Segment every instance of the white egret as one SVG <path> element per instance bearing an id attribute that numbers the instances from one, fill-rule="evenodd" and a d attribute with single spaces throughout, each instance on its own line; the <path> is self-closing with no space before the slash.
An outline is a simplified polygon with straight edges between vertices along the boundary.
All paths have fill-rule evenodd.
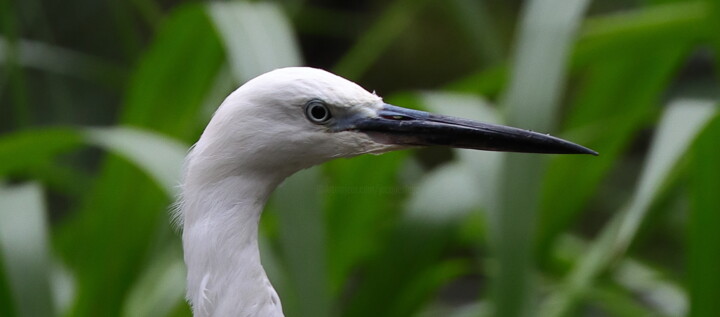
<path id="1" fill-rule="evenodd" d="M 350 157 L 366 153 L 378 153 L 418 146 L 447 146 L 471 149 L 538 153 L 597 154 L 591 150 L 576 144 L 546 135 L 509 127 L 487 124 L 388 105 L 378 96 L 345 79 L 319 69 L 295 67 L 274 70 L 249 81 L 229 95 L 216 112 L 204 132 L 187 157 L 177 216 L 182 220 L 184 257 L 187 267 L 187 297 L 196 316 L 283 316 L 280 300 L 261 265 L 257 239 L 259 219 L 268 197 L 283 180 L 295 172 L 335 158 Z"/>

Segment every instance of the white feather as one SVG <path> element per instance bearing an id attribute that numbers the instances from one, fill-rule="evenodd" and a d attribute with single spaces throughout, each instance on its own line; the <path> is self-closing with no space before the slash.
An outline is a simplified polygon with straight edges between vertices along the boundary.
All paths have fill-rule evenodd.
<path id="1" fill-rule="evenodd" d="M 371 117 L 383 104 L 381 98 L 342 78 L 321 70 L 309 68 L 284 68 L 267 73 L 248 82 L 230 95 L 218 109 L 199 140 L 188 155 L 180 197 L 176 210 L 176 217 L 183 227 L 184 258 L 188 269 L 187 282 L 187 298 L 192 305 L 195 316 L 283 316 L 281 304 L 261 265 L 257 239 L 258 223 L 264 206 L 272 191 L 287 177 L 297 171 L 336 157 L 349 157 L 364 153 L 382 152 L 396 147 L 376 143 L 363 133 L 349 132 L 329 133 L 326 128 L 312 123 L 305 117 L 303 107 L 309 100 L 320 99 L 338 109 L 345 108 Z"/>

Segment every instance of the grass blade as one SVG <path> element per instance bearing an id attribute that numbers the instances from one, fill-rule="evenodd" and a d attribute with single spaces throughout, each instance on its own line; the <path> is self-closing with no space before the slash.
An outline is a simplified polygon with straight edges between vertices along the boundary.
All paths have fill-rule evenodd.
<path id="1" fill-rule="evenodd" d="M 174 197 L 176 193 L 183 162 L 188 146 L 167 137 L 152 132 L 126 127 L 115 127 L 113 128 L 103 128 L 87 129 L 85 134 L 89 142 L 125 158 L 130 161 L 136 166 L 142 169 L 148 174 L 165 190 L 169 197 Z"/>
<path id="2" fill-rule="evenodd" d="M 453 149 L 457 156 L 457 160 L 448 163 L 428 173 L 419 181 L 408 199 L 406 216 L 410 221 L 431 222 L 437 225 L 444 224 L 455 224 L 465 219 L 470 211 L 488 208 L 496 203 L 492 194 L 501 158 L 500 153 L 494 152 Z M 421 101 L 429 111 L 496 124 L 500 123 L 499 115 L 487 102 L 477 96 L 464 94 L 432 92 L 421 93 Z"/>
<path id="3" fill-rule="evenodd" d="M 574 35 L 589 1 L 535 0 L 525 5 L 516 46 L 511 81 L 505 96 L 506 124 L 546 132 L 551 131 L 555 126 L 561 91 L 565 83 L 566 59 L 569 54 Z M 495 239 L 494 251 L 498 260 L 498 271 L 494 278 L 493 292 L 496 316 L 524 316 L 530 313 L 530 304 L 534 298 L 531 272 L 533 264 L 534 233 L 538 211 L 539 191 L 545 161 L 537 156 L 529 155 L 506 154 L 498 187 L 499 202 L 494 213 L 498 216 L 497 229 L 498 235 Z M 518 199 L 518 194 L 522 195 L 523 199 Z"/>
<path id="4" fill-rule="evenodd" d="M 683 289 L 668 279 L 659 271 L 655 270 L 651 267 L 635 260 L 626 258 L 614 269 L 613 276 L 615 281 L 633 294 L 642 294 L 642 303 L 655 309 L 655 311 L 667 316 L 687 316 L 688 300 L 687 296 Z"/>
<path id="5" fill-rule="evenodd" d="M 487 1 L 482 0 L 478 1 L 470 0 L 453 0 L 447 2 L 447 6 L 457 22 L 465 33 L 469 41 L 470 47 L 490 65 L 501 62 L 502 58 L 505 54 L 496 23 L 491 16 L 493 12 L 489 10 Z"/>
<path id="6" fill-rule="evenodd" d="M 327 179 L 326 205 L 325 205 L 328 235 L 327 245 L 329 254 L 329 276 L 332 292 L 336 294 L 346 287 L 353 270 L 371 254 L 381 248 L 384 242 L 384 234 L 388 228 L 384 225 L 396 218 L 400 197 L 404 197 L 404 189 L 399 183 L 397 172 L 408 156 L 406 152 L 397 152 L 375 157 L 362 156 L 347 160 L 336 160 L 324 164 Z"/>
<path id="7" fill-rule="evenodd" d="M 627 256 L 618 261 L 614 268 L 602 282 L 594 284 L 593 288 L 586 291 L 588 304 L 594 305 L 614 315 L 631 315 L 640 309 L 645 312 L 641 314 L 635 313 L 635 316 L 659 315 L 664 316 L 685 316 L 687 312 L 688 302 L 687 294 L 678 283 L 669 277 L 666 270 L 658 269 L 657 265 L 641 262 L 631 257 Z M 580 238 L 569 234 L 560 238 L 554 251 L 556 256 L 569 263 L 578 262 L 584 255 L 590 244 Z M 638 297 L 643 299 L 638 302 Z M 624 309 L 625 313 L 621 313 Z"/>
<path id="8" fill-rule="evenodd" d="M 180 303 L 184 301 L 185 289 L 185 268 L 180 250 L 174 246 L 167 249 L 156 257 L 149 267 L 145 271 L 135 284 L 129 293 L 125 302 L 121 316 L 126 317 L 143 317 L 166 316 Z"/>
<path id="9" fill-rule="evenodd" d="M 372 240 L 366 232 L 378 232 L 384 236 L 367 266 L 361 280 L 350 296 L 350 301 L 342 316 L 407 316 L 415 314 L 437 290 L 460 273 L 467 271 L 467 267 L 442 262 L 442 255 L 452 240 L 452 231 L 478 210 L 488 197 L 476 193 L 493 181 L 484 177 L 487 172 L 493 171 L 493 164 L 498 162 L 494 153 L 476 151 L 454 150 L 459 159 L 439 167 L 414 182 L 412 187 L 401 187 L 397 184 L 390 188 L 387 182 L 378 182 L 377 187 L 365 186 L 352 188 L 365 189 L 371 200 L 383 194 L 385 202 L 382 206 L 386 208 L 409 190 L 409 196 L 404 206 L 394 206 L 403 208 L 404 212 L 394 223 L 389 232 L 369 228 L 364 232 L 358 230 L 359 240 Z M 417 94 L 417 101 L 429 110 L 440 113 L 490 121 L 498 117 L 483 100 L 474 95 L 433 92 Z M 378 206 L 363 204 L 363 195 L 353 195 L 344 199 L 345 204 L 353 206 L 353 210 L 343 210 L 343 213 L 377 213 Z M 395 217 L 390 209 L 379 214 L 382 218 L 375 219 L 376 223 L 386 222 Z M 378 158 L 370 158 L 372 166 L 368 166 L 364 169 L 373 170 Z M 358 196 L 357 202 L 347 200 Z M 450 270 L 442 269 L 448 265 L 454 269 Z M 406 101 L 400 104 L 412 103 L 411 99 Z M 351 178 L 345 182 L 355 182 Z M 431 274 L 436 278 L 428 279 Z"/>
<path id="10" fill-rule="evenodd" d="M 578 48 L 574 57 L 576 62 L 584 63 L 609 54 L 614 55 L 627 53 L 627 49 L 631 48 L 650 47 L 666 44 L 670 42 L 686 42 L 700 40 L 703 36 L 703 32 L 698 32 L 702 27 L 704 21 L 710 17 L 708 5 L 702 1 L 671 1 L 662 4 L 649 6 L 636 10 L 629 10 L 589 19 L 583 27 Z"/>
<path id="11" fill-rule="evenodd" d="M 580 294 L 589 287 L 594 278 L 614 260 L 621 256 L 632 241 L 651 204 L 660 191 L 671 171 L 700 131 L 717 111 L 711 102 L 692 100 L 681 100 L 670 105 L 663 117 L 653 142 L 652 148 L 642 172 L 640 180 L 631 201 L 603 230 L 598 238 L 568 276 L 565 287 L 546 301 L 540 316 L 563 316 L 569 312 Z"/>
<path id="12" fill-rule="evenodd" d="M 45 43 L 26 39 L 22 39 L 15 42 L 16 47 L 14 49 L 18 51 L 17 56 L 17 62 L 20 66 L 82 79 L 97 83 L 101 83 L 108 87 L 117 88 L 121 86 L 121 82 L 125 79 L 127 75 L 123 69 L 119 66 L 92 56 L 55 46 Z M 11 53 L 9 50 L 11 47 L 5 38 L 0 35 L 0 61 L 6 60 L 6 55 Z"/>
<path id="13" fill-rule="evenodd" d="M 703 4 L 707 4 L 708 8 L 706 10 L 708 14 L 705 20 L 705 30 L 717 30 L 720 26 L 720 2 L 712 0 L 702 1 Z M 720 34 L 717 32 L 708 32 L 711 36 L 711 42 L 714 47 L 715 53 L 715 59 L 716 63 L 720 63 Z"/>
<path id="14" fill-rule="evenodd" d="M 302 63 L 298 47 L 289 23 L 276 4 L 268 2 L 251 3 L 247 2 L 213 2 L 208 5 L 208 12 L 213 21 L 224 44 L 229 62 L 236 80 L 242 83 L 272 69 L 289 66 L 298 66 Z"/>
<path id="15" fill-rule="evenodd" d="M 660 124 L 651 150 L 648 156 L 648 160 L 642 171 L 641 178 L 633 198 L 628 208 L 628 212 L 619 228 L 618 235 L 616 239 L 616 249 L 625 250 L 631 242 L 653 200 L 661 189 L 674 166 L 684 154 L 702 129 L 717 112 L 712 102 L 697 100 L 680 100 L 671 104 L 666 111 Z"/>
<path id="16" fill-rule="evenodd" d="M 38 184 L 31 183 L 15 187 L 0 186 L 0 253 L 4 261 L 5 275 L 11 290 L 11 295 L 15 301 L 15 309 L 18 316 L 28 317 L 39 316 L 55 316 L 49 282 L 50 272 L 48 237 L 48 232 L 44 199 L 42 190 Z"/>
<path id="17" fill-rule="evenodd" d="M 279 214 L 279 224 L 280 240 L 288 272 L 286 282 L 292 289 L 292 294 L 280 294 L 286 295 L 283 307 L 287 315 L 304 316 L 330 316 L 330 296 L 327 269 L 326 232 L 323 211 L 322 182 L 320 176 L 320 168 L 316 167 L 295 174 L 289 178 L 277 189 L 273 199 L 273 205 Z"/>
<path id="18" fill-rule="evenodd" d="M 124 299 L 138 277 L 152 258 L 153 243 L 166 243 L 170 234 L 167 210 L 172 198 L 141 170 L 126 160 L 111 155 L 103 161 L 94 181 L 79 204 L 79 208 L 55 227 L 54 246 L 78 280 L 78 295 L 70 314 L 80 316 L 119 316 Z M 192 4 L 179 7 L 167 15 L 148 49 L 142 56 L 130 80 L 119 124 L 137 127 L 151 127 L 155 131 L 189 142 L 198 135 L 198 114 L 223 62 L 222 46 L 202 5 Z"/>
<path id="19" fill-rule="evenodd" d="M 717 209 L 720 204 L 720 196 L 717 191 L 720 186 L 720 152 L 717 145 L 720 138 L 720 117 L 716 117 L 704 132 L 697 142 L 693 150 L 693 156 L 691 168 L 691 207 L 687 229 L 688 235 L 688 286 L 691 297 L 691 316 L 711 316 L 720 310 L 720 301 L 716 298 L 720 291 L 720 249 L 720 229 L 720 214 Z"/>
<path id="20" fill-rule="evenodd" d="M 39 129 L 5 134 L 0 137 L 0 175 L 5 175 L 25 171 L 39 165 L 45 164 L 50 161 L 58 154 L 80 147 L 83 142 L 82 134 L 77 131 L 72 129 Z"/>
<path id="21" fill-rule="evenodd" d="M 608 55 L 588 66 L 587 78 L 581 87 L 567 121 L 567 131 L 571 132 L 568 138 L 599 151 L 601 155 L 590 160 L 581 156 L 558 156 L 551 160 L 544 181 L 541 202 L 541 212 L 537 252 L 543 265 L 549 264 L 548 256 L 557 236 L 568 229 L 584 208 L 601 183 L 624 153 L 625 149 L 640 131 L 647 126 L 648 122 L 655 118 L 660 110 L 656 105 L 661 99 L 670 79 L 683 61 L 688 44 L 683 42 L 671 42 L 656 49 L 649 47 L 616 55 Z M 648 57 L 647 51 L 659 52 Z M 584 173 L 576 173 L 580 169 Z"/>
<path id="22" fill-rule="evenodd" d="M 376 156 L 364 155 L 346 160 L 334 160 L 323 164 L 328 185 L 326 195 L 327 203 L 325 207 L 327 220 L 328 242 L 329 279 L 331 284 L 331 291 L 342 303 L 342 298 L 349 289 L 354 291 L 349 302 L 340 309 L 343 316 L 365 316 L 369 311 L 364 304 L 353 304 L 365 296 L 358 293 L 385 300 L 393 298 L 384 295 L 392 291 L 387 288 L 376 288 L 353 285 L 354 270 L 377 258 L 373 257 L 387 246 L 387 235 L 398 218 L 402 200 L 405 196 L 407 188 L 401 183 L 398 171 L 407 163 L 408 151 L 399 151 Z M 412 104 L 417 102 L 413 95 L 407 94 L 385 99 L 394 104 Z"/>
<path id="23" fill-rule="evenodd" d="M 346 78 L 353 80 L 360 78 L 380 55 L 393 41 L 410 23 L 415 16 L 429 0 L 397 0 L 392 2 L 375 24 L 360 37 L 349 51 L 333 68 L 334 72 Z"/>

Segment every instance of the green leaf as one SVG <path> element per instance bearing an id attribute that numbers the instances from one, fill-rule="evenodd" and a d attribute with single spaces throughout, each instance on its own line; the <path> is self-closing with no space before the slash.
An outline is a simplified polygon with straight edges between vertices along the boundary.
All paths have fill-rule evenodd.
<path id="1" fill-rule="evenodd" d="M 594 243 L 568 276 L 565 287 L 545 301 L 541 312 L 542 316 L 563 316 L 571 309 L 580 294 L 587 289 L 598 274 L 623 254 L 632 241 L 654 200 L 660 192 L 674 166 L 687 150 L 702 129 L 717 111 L 711 102 L 694 100 L 679 100 L 671 104 L 665 112 L 653 142 L 651 151 L 643 168 L 639 182 L 631 200 L 604 228 Z"/>
<path id="2" fill-rule="evenodd" d="M 642 302 L 664 315 L 669 316 L 687 316 L 688 301 L 687 294 L 675 283 L 671 281 L 659 271 L 654 269 L 647 265 L 635 260 L 625 258 L 613 271 L 613 277 L 616 282 L 631 292 L 626 297 L 630 297 L 634 294 L 642 294 L 643 299 Z"/>
<path id="3" fill-rule="evenodd" d="M 439 285 L 443 285 L 456 276 L 444 275 L 448 278 L 426 284 L 421 281 L 426 278 L 425 274 L 431 271 L 441 260 L 442 253 L 449 244 L 452 237 L 452 227 L 445 225 L 435 225 L 428 222 L 413 223 L 407 222 L 399 222 L 393 228 L 391 234 L 385 236 L 383 248 L 373 256 L 363 268 L 358 284 L 354 286 L 354 291 L 347 297 L 349 302 L 341 315 L 350 317 L 371 316 L 412 316 L 429 300 Z"/>
<path id="4" fill-rule="evenodd" d="M 148 131 L 126 127 L 116 127 L 114 128 L 103 128 L 87 129 L 85 134 L 89 142 L 125 158 L 150 175 L 165 191 L 168 196 L 175 198 L 183 163 L 188 146 L 167 137 Z"/>
<path id="5" fill-rule="evenodd" d="M 669 43 L 679 42 L 683 43 L 701 40 L 704 36 L 702 28 L 704 20 L 710 17 L 708 5 L 702 1 L 677 1 L 670 3 L 648 6 L 635 10 L 627 10 L 588 19 L 583 28 L 574 59 L 577 63 L 586 63 L 607 55 L 620 55 L 625 54 L 627 49 L 634 49 L 640 47 L 649 47 L 662 46 Z"/>
<path id="6" fill-rule="evenodd" d="M 330 296 L 327 272 L 326 249 L 326 232 L 324 218 L 322 210 L 323 202 L 323 183 L 320 178 L 320 168 L 316 167 L 298 172 L 286 180 L 274 193 L 273 204 L 279 215 L 279 227 L 281 247 L 285 258 L 287 273 L 287 282 L 292 290 L 292 294 L 285 294 L 283 308 L 288 315 L 305 316 L 330 316 Z"/>
<path id="7" fill-rule="evenodd" d="M 168 206 L 172 199 L 166 193 L 168 182 L 164 189 L 133 163 L 110 154 L 101 164 L 97 178 L 76 210 L 57 225 L 54 240 L 56 249 L 78 279 L 78 298 L 70 314 L 81 316 L 119 316 L 124 298 L 153 255 L 151 246 L 176 239 L 169 228 Z M 184 5 L 171 12 L 163 22 L 148 49 L 143 55 L 131 78 L 120 118 L 120 124 L 138 127 L 151 127 L 155 131 L 189 143 L 197 137 L 198 119 L 203 104 L 223 62 L 222 46 L 202 5 Z"/>
<path id="8" fill-rule="evenodd" d="M 448 163 L 424 175 L 417 183 L 408 200 L 405 217 L 412 221 L 428 222 L 438 224 L 455 224 L 466 219 L 472 210 L 486 209 L 490 206 L 496 204 L 492 195 L 500 162 L 500 153 L 494 152 L 453 149 L 458 159 Z M 500 123 L 499 115 L 486 101 L 474 95 L 434 92 L 420 93 L 420 99 L 429 111 L 491 123 Z"/>
<path id="9" fill-rule="evenodd" d="M 131 78 L 120 120 L 122 124 L 151 128 L 173 136 L 179 136 L 183 139 L 195 138 L 198 132 L 197 117 L 199 105 L 204 101 L 213 85 L 224 60 L 222 45 L 212 23 L 206 14 L 204 6 L 198 5 L 185 5 L 177 8 L 164 21 L 150 46 L 142 57 Z"/>
<path id="10" fill-rule="evenodd" d="M 418 13 L 430 0 L 394 0 L 373 25 L 357 40 L 353 46 L 333 68 L 334 72 L 351 80 L 355 80 L 361 77 L 376 60 L 393 42 L 409 25 Z"/>
<path id="11" fill-rule="evenodd" d="M 54 129 L 47 129 L 29 130 L 1 135 L 0 138 L 0 175 L 6 175 L 24 171 L 51 162 L 54 157 L 59 154 L 81 146 L 83 140 L 82 135 L 75 130 L 69 129 L 56 128 Z"/>
<path id="12" fill-rule="evenodd" d="M 408 316 L 403 313 L 419 308 L 422 303 L 427 301 L 435 292 L 450 281 L 456 279 L 465 274 L 468 274 L 471 270 L 470 262 L 459 260 L 451 260 L 427 266 L 426 270 L 420 273 L 418 277 L 414 279 L 402 293 L 397 294 L 397 304 L 395 304 L 396 311 L 389 311 L 389 316 Z"/>
<path id="13" fill-rule="evenodd" d="M 5 277 L 8 281 L 14 302 L 14 306 L 18 316 L 54 316 L 55 312 L 51 294 L 49 278 L 50 274 L 48 239 L 48 229 L 43 192 L 39 185 L 34 183 L 12 187 L 0 185 L 0 253 L 2 257 Z"/>
<path id="14" fill-rule="evenodd" d="M 80 78 L 95 83 L 101 83 L 109 87 L 116 88 L 126 76 L 125 70 L 116 65 L 110 63 L 99 58 L 45 43 L 26 39 L 22 39 L 17 41 L 15 49 L 18 51 L 18 64 L 24 67 L 64 75 L 70 77 Z M 0 36 L 0 61 L 6 61 L 8 52 L 10 45 L 4 37 Z"/>
<path id="15" fill-rule="evenodd" d="M 487 1 L 481 0 L 452 0 L 447 2 L 447 6 L 454 19 L 462 28 L 469 42 L 468 46 L 491 65 L 499 62 L 502 60 L 504 53 L 496 22 L 493 18 Z"/>
<path id="16" fill-rule="evenodd" d="M 479 210 L 481 204 L 487 203 L 488 197 L 477 193 L 488 188 L 493 179 L 494 164 L 498 163 L 496 153 L 460 150 L 454 150 L 458 159 L 437 168 L 413 181 L 411 187 L 386 188 L 386 183 L 373 187 L 369 185 L 356 187 L 377 195 L 382 194 L 392 200 L 409 190 L 409 197 L 405 204 L 403 216 L 394 225 L 390 234 L 384 236 L 379 249 L 363 272 L 362 282 L 355 286 L 355 292 L 349 295 L 352 299 L 343 315 L 348 316 L 408 316 L 414 313 L 442 286 L 458 275 L 452 274 L 435 274 L 430 272 L 447 272 L 441 256 L 452 240 L 452 231 L 458 227 L 471 215 Z M 473 95 L 435 92 L 428 92 L 415 95 L 418 102 L 426 108 L 436 112 L 488 121 L 497 121 L 497 116 L 484 100 Z M 351 211 L 359 213 L 377 213 L 370 206 L 363 204 L 364 200 L 350 201 L 356 195 L 344 197 L 345 206 L 352 206 Z M 372 229 L 368 228 L 365 232 L 358 232 L 359 240 L 368 240 L 368 234 Z M 372 167 L 367 167 L 367 171 L 354 172 L 360 175 L 374 172 Z M 387 218 L 396 219 L 386 214 L 378 214 Z M 343 214 L 349 213 L 348 207 L 344 207 Z M 354 182 L 357 178 L 350 178 L 345 182 Z M 408 99 L 403 103 L 413 103 Z M 375 162 L 379 158 L 370 158 Z"/>
<path id="17" fill-rule="evenodd" d="M 291 66 L 298 66 L 302 63 L 298 46 L 288 20 L 276 4 L 269 2 L 213 2 L 208 5 L 208 12 L 214 23 L 223 42 L 236 82 L 243 83 L 263 73 L 277 68 Z"/>
<path id="18" fill-rule="evenodd" d="M 713 121 L 702 134 L 694 147 L 690 170 L 691 182 L 691 207 L 687 229 L 688 234 L 687 239 L 688 286 L 691 300 L 690 316 L 711 316 L 720 310 L 720 301 L 716 298 L 720 291 L 720 248 L 720 213 L 717 208 L 720 204 L 720 196 L 717 191 L 720 186 L 720 149 L 717 144 L 720 139 L 720 116 L 716 116 Z"/>
<path id="19" fill-rule="evenodd" d="M 705 12 L 709 13 L 706 16 L 705 23 L 703 23 L 704 29 L 710 37 L 710 42 L 714 47 L 715 55 L 715 59 L 716 63 L 720 63 L 720 34 L 710 30 L 717 30 L 720 26 L 720 2 L 713 0 L 707 0 L 701 2 L 707 6 Z"/>
<path id="20" fill-rule="evenodd" d="M 585 67 L 602 68 L 601 64 L 613 59 L 623 60 L 628 59 L 645 64 L 645 58 L 658 59 L 654 54 L 668 55 L 665 50 L 674 51 L 690 43 L 698 41 L 702 34 L 698 28 L 703 25 L 703 20 L 711 18 L 707 5 L 700 1 L 682 1 L 675 3 L 650 6 L 635 10 L 622 11 L 616 14 L 607 14 L 588 17 L 581 28 L 577 44 L 571 56 L 573 70 L 581 70 Z M 507 64 L 489 68 L 452 83 L 448 88 L 464 92 L 473 92 L 489 96 L 495 95 L 505 86 L 508 70 Z M 627 71 L 631 74 L 645 74 L 642 72 L 635 72 Z M 631 57 L 642 52 L 642 57 Z M 592 85 L 601 88 L 609 85 Z M 632 63 L 625 67 L 634 67 Z M 635 80 L 635 84 L 643 82 Z M 627 87 L 626 83 L 621 87 Z"/>
<path id="21" fill-rule="evenodd" d="M 64 264 L 57 261 L 57 258 L 53 257 L 50 270 L 50 281 L 51 291 L 56 310 L 59 316 L 66 316 L 73 303 L 76 299 L 76 283 L 74 275 L 67 268 Z"/>
<path id="22" fill-rule="evenodd" d="M 712 102 L 701 100 L 679 100 L 670 104 L 664 114 L 654 138 L 654 142 L 642 171 L 640 180 L 633 197 L 624 216 L 615 240 L 616 248 L 623 250 L 630 244 L 653 200 L 657 196 L 673 168 L 684 154 L 702 129 L 718 111 Z"/>
<path id="23" fill-rule="evenodd" d="M 334 160 L 323 165 L 327 175 L 326 202 L 325 206 L 328 235 L 327 245 L 331 288 L 335 294 L 347 284 L 354 269 L 371 254 L 384 244 L 387 227 L 397 216 L 398 206 L 405 194 L 405 188 L 398 181 L 398 171 L 408 156 L 404 151 L 376 156 L 366 155 L 346 160 Z"/>
<path id="24" fill-rule="evenodd" d="M 324 171 L 327 178 L 326 205 L 325 204 L 328 237 L 327 245 L 328 249 L 329 278 L 333 295 L 337 295 L 352 282 L 352 273 L 368 260 L 369 256 L 385 245 L 387 232 L 398 217 L 398 211 L 407 189 L 400 181 L 397 171 L 408 162 L 407 150 L 379 155 L 364 155 L 350 159 L 333 160 L 324 164 Z M 410 95 L 388 97 L 390 103 L 407 105 L 417 102 Z"/>
<path id="25" fill-rule="evenodd" d="M 178 246 L 173 246 L 168 248 L 154 258 L 149 267 L 145 270 L 131 289 L 123 306 L 122 316 L 127 317 L 143 317 L 166 316 L 180 303 L 184 301 L 186 285 L 185 284 L 185 277 L 186 271 L 181 252 Z"/>
<path id="26" fill-rule="evenodd" d="M 603 313 L 609 316 L 622 317 L 653 316 L 662 316 L 639 304 L 632 297 L 633 294 L 624 293 L 615 289 L 607 287 L 598 287 L 589 291 L 588 297 L 592 304 L 594 304 L 601 308 Z"/>
<path id="27" fill-rule="evenodd" d="M 505 98 L 506 124 L 544 132 L 552 131 L 558 119 L 558 106 L 560 102 L 560 93 L 565 86 L 566 60 L 571 50 L 574 37 L 589 1 L 533 0 L 525 5 L 515 46 L 511 79 Z M 531 313 L 530 306 L 535 297 L 532 281 L 534 237 L 538 211 L 539 190 L 542 174 L 545 168 L 545 159 L 535 155 L 521 154 L 505 154 L 497 190 L 498 203 L 492 212 L 498 217 L 494 249 L 498 262 L 498 270 L 494 277 L 492 289 L 496 316 L 525 316 Z"/>
<path id="28" fill-rule="evenodd" d="M 66 195 L 72 198 L 80 197 L 85 194 L 89 183 L 89 177 L 75 167 L 70 167 L 63 164 L 65 158 L 64 154 L 83 145 L 82 133 L 74 129 L 68 128 L 36 128 L 27 130 L 0 135 L 0 176 L 8 178 L 25 179 L 32 179 L 43 184 L 48 190 Z"/>
<path id="29" fill-rule="evenodd" d="M 583 156 L 556 156 L 550 162 L 544 181 L 541 202 L 541 213 L 538 235 L 538 253 L 542 262 L 547 262 L 547 258 L 557 236 L 568 228 L 579 215 L 599 186 L 640 130 L 646 127 L 660 109 L 657 104 L 663 96 L 671 77 L 682 62 L 689 44 L 672 42 L 655 49 L 651 47 L 636 47 L 595 60 L 593 64 L 588 66 L 585 79 L 580 86 L 567 120 L 567 138 L 598 151 L 601 156 L 590 159 Z M 658 51 L 650 55 L 646 54 L 649 50 Z"/>
<path id="30" fill-rule="evenodd" d="M 583 294 L 587 296 L 588 304 L 598 306 L 614 315 L 631 316 L 645 316 L 649 315 L 672 316 L 683 316 L 687 315 L 688 300 L 686 292 L 660 267 L 651 263 L 644 263 L 627 256 L 620 259 L 609 274 L 608 278 L 596 283 Z M 557 257 L 562 257 L 568 262 L 575 262 L 581 260 L 590 244 L 575 236 L 567 234 L 560 237 L 554 251 Z M 642 298 L 641 302 L 637 300 L 638 296 Z"/>

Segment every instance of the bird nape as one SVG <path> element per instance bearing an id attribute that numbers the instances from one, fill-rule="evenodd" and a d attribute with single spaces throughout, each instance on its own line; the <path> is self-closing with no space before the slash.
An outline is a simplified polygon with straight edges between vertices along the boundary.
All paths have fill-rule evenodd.
<path id="1" fill-rule="evenodd" d="M 301 67 L 292 67 L 274 70 L 252 79 L 229 95 L 217 110 L 204 132 L 187 157 L 177 216 L 182 221 L 184 257 L 187 268 L 187 296 L 195 316 L 283 316 L 281 303 L 260 262 L 257 236 L 259 219 L 268 197 L 285 178 L 300 170 L 335 158 L 355 156 L 366 153 L 377 153 L 422 146 L 444 146 L 470 149 L 534 153 L 579 154 L 598 154 L 588 148 L 551 136 L 520 129 L 434 114 L 385 104 L 381 98 L 352 82 L 323 70 Z"/>

